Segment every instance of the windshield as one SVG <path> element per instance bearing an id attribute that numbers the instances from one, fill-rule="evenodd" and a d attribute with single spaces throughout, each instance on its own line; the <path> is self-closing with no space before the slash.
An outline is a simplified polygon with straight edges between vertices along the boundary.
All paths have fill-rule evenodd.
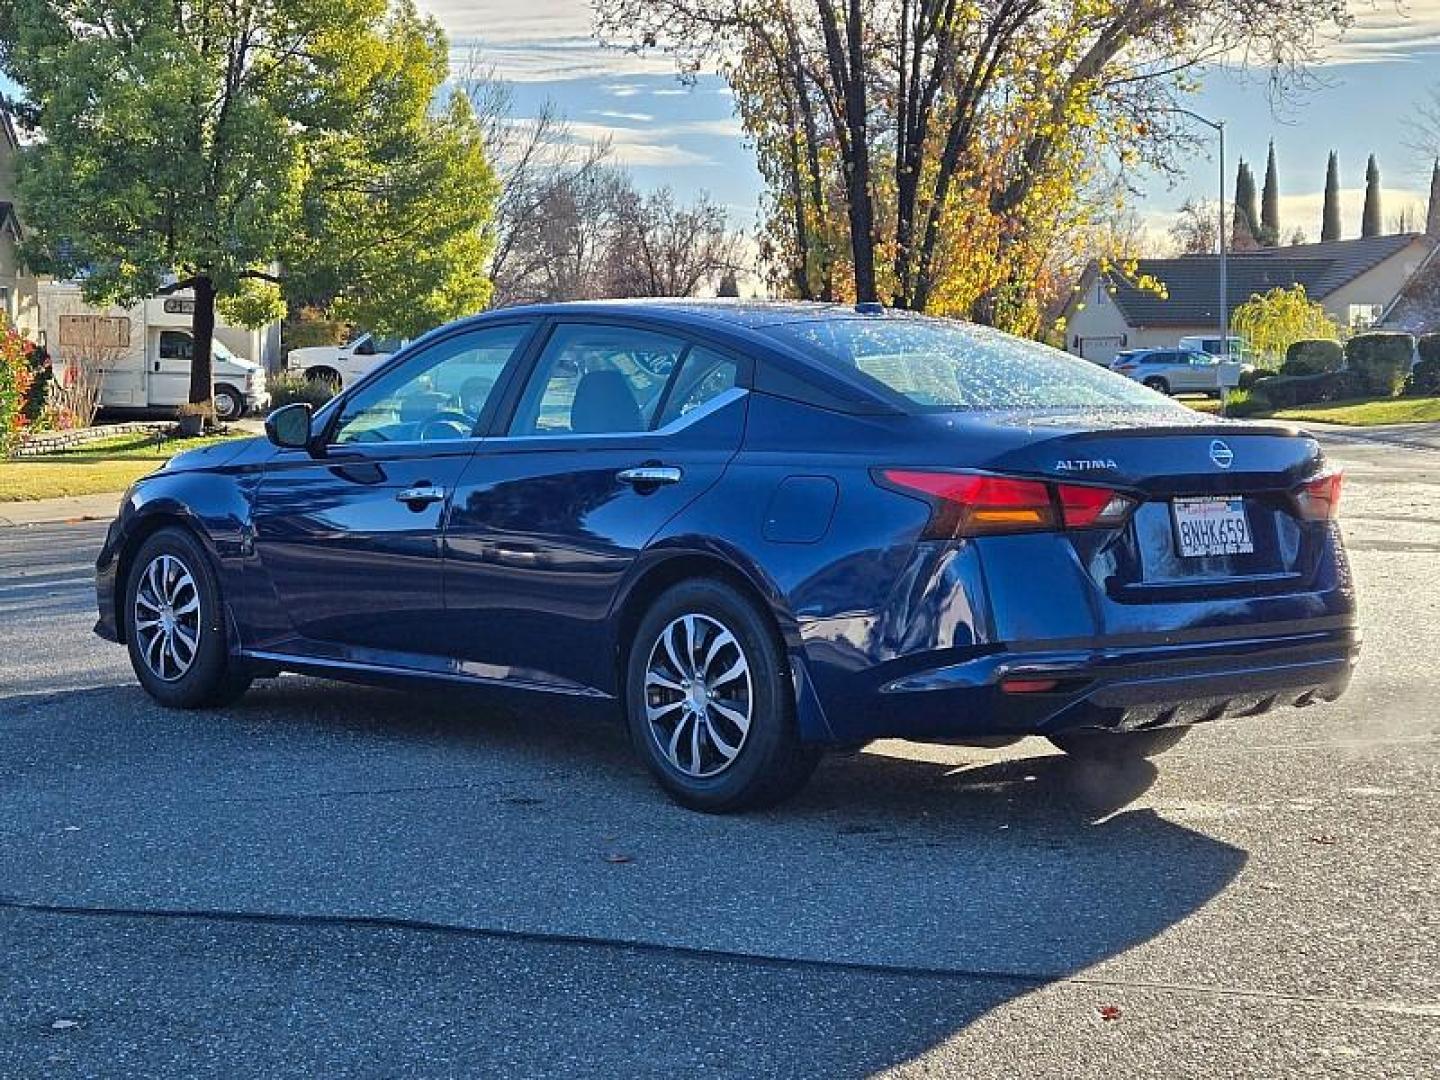
<path id="1" fill-rule="evenodd" d="M 237 361 L 238 359 L 235 354 L 228 349 L 217 337 L 212 340 L 212 354 L 213 358 L 218 360 Z"/>
<path id="2" fill-rule="evenodd" d="M 785 323 L 762 328 L 764 332 L 838 368 L 850 369 L 927 410 L 1109 410 L 1166 412 L 1176 407 L 1156 393 L 1090 362 L 1038 343 L 970 324 L 938 320 L 857 318 Z"/>

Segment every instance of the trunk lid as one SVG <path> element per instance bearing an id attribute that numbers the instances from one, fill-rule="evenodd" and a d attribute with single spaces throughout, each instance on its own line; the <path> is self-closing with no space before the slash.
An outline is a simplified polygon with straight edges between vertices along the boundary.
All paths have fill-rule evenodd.
<path id="1" fill-rule="evenodd" d="M 1315 577 L 1330 524 L 1301 519 L 1293 496 L 1298 486 L 1326 468 L 1318 443 L 1287 426 L 1155 416 L 1113 418 L 1088 416 L 972 416 L 955 425 L 999 442 L 999 449 L 975 464 L 998 473 L 1044 477 L 1058 483 L 1110 486 L 1139 502 L 1123 527 L 1073 531 L 1064 534 L 1097 587 L 1119 603 L 1169 602 L 1226 596 L 1268 595 L 1307 588 Z"/>

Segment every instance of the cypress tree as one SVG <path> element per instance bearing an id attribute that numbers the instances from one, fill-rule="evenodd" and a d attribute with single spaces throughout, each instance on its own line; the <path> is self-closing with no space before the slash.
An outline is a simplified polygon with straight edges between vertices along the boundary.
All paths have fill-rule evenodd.
<path id="1" fill-rule="evenodd" d="M 1325 187 L 1321 234 L 1321 241 L 1333 241 L 1341 239 L 1341 221 L 1339 201 L 1339 186 L 1338 163 L 1336 152 L 1332 150 L 1329 155 Z"/>
<path id="2" fill-rule="evenodd" d="M 1256 201 L 1256 190 L 1253 175 L 1247 163 L 1242 159 L 1238 165 L 1234 198 L 1234 208 L 1232 232 L 1232 249 L 1236 251 L 1254 250 L 1257 246 L 1258 225 Z"/>
<path id="3" fill-rule="evenodd" d="M 1278 245 L 1280 234 L 1278 180 L 1274 144 L 1272 139 L 1269 145 L 1267 165 L 1261 204 L 1261 220 L 1260 241 L 1264 246 L 1271 247 Z"/>
<path id="4" fill-rule="evenodd" d="M 1432 238 L 1440 238 L 1440 158 L 1433 164 L 1425 231 L 1426 235 Z"/>
<path id="5" fill-rule="evenodd" d="M 1361 236 L 1365 238 L 1379 236 L 1382 232 L 1382 226 L 1380 192 L 1380 176 L 1374 155 L 1370 154 L 1367 165 L 1365 198 L 1362 219 Z"/>

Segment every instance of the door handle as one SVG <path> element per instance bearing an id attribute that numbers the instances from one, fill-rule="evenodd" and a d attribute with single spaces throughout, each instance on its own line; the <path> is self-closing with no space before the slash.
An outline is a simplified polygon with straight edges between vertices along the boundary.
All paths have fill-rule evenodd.
<path id="1" fill-rule="evenodd" d="M 617 475 L 618 481 L 637 487 L 657 486 L 677 483 L 681 481 L 683 474 L 681 468 L 666 466 L 640 466 L 620 471 Z"/>
<path id="2" fill-rule="evenodd" d="M 411 509 L 416 510 L 435 502 L 443 501 L 445 497 L 445 490 L 438 486 L 426 484 L 411 487 L 402 491 L 395 496 L 396 501 L 407 504 Z"/>

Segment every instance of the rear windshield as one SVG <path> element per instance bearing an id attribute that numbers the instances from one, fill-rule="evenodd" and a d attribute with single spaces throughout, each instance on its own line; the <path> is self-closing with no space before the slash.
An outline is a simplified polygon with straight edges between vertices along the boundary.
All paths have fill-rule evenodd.
<path id="1" fill-rule="evenodd" d="M 930 319 L 869 318 L 793 322 L 762 327 L 762 331 L 833 367 L 854 372 L 926 410 L 1074 410 L 1173 411 L 1175 406 L 1159 395 L 1122 376 L 1053 348 L 976 325 Z"/>

